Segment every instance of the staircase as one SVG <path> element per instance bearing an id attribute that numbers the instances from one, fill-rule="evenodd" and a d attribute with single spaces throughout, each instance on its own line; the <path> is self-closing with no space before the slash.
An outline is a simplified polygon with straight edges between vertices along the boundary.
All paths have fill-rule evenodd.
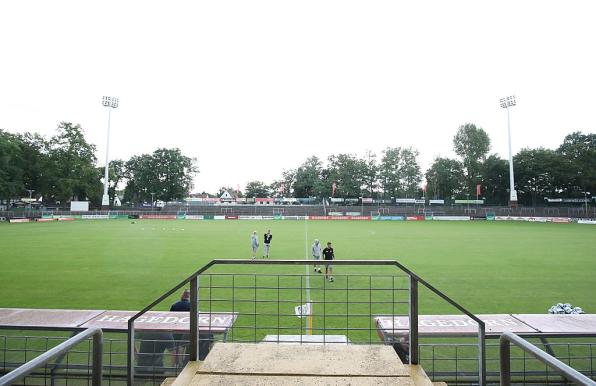
<path id="1" fill-rule="evenodd" d="M 446 386 L 445 382 L 433 383 L 419 365 L 404 365 L 390 346 L 372 345 L 318 344 L 234 343 L 216 343 L 204 362 L 190 362 L 177 378 L 168 378 L 161 384 L 171 386 L 204 385 L 360 385 Z"/>

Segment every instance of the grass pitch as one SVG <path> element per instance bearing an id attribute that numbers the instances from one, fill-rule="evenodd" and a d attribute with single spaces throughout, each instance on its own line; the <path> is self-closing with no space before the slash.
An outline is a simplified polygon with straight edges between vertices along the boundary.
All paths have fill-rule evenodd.
<path id="1" fill-rule="evenodd" d="M 246 259 L 251 257 L 249 234 L 256 229 L 261 237 L 268 227 L 272 230 L 271 259 L 305 259 L 305 232 L 309 249 L 314 238 L 333 242 L 337 259 L 396 259 L 474 313 L 545 313 L 553 303 L 566 302 L 583 307 L 587 313 L 596 313 L 596 229 L 590 225 L 496 222 L 371 222 L 291 221 L 197 221 L 125 220 L 91 220 L 83 221 L 0 225 L 0 307 L 98 309 L 140 309 L 214 258 Z M 456 313 L 448 304 L 421 290 L 421 314 Z M 383 268 L 336 267 L 336 273 L 383 273 Z M 254 267 L 234 266 L 237 272 L 255 272 Z M 303 273 L 304 267 L 286 267 L 288 272 Z M 315 276 L 311 279 L 316 286 L 322 279 Z M 268 268 L 259 268 L 260 272 L 269 272 Z"/>

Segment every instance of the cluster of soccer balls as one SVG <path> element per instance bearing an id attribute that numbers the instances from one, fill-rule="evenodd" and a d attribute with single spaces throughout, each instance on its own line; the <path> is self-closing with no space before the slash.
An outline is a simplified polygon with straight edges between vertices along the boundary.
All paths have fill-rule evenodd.
<path id="1" fill-rule="evenodd" d="M 549 314 L 584 314 L 583 308 L 579 307 L 574 307 L 569 303 L 556 303 L 558 304 L 552 306 L 548 311 Z"/>

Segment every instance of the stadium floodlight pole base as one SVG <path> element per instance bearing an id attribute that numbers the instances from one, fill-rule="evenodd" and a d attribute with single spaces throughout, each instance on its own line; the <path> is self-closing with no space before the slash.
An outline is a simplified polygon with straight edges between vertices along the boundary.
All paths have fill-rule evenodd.
<path id="1" fill-rule="evenodd" d="M 102 209 L 108 208 L 109 206 L 109 195 L 105 194 L 102 197 Z"/>
<path id="2" fill-rule="evenodd" d="M 510 195 L 509 206 L 512 207 L 516 207 L 518 206 L 517 193 L 515 190 L 512 190 Z"/>

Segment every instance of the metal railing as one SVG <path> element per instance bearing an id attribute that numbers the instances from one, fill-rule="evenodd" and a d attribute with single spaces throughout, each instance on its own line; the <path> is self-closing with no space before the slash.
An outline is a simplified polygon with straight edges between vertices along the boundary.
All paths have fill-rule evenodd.
<path id="1" fill-rule="evenodd" d="M 234 265 L 258 267 L 291 265 L 298 266 L 313 266 L 313 260 L 248 260 L 230 259 L 226 260 L 213 260 L 161 296 L 128 320 L 127 355 L 127 383 L 133 385 L 135 374 L 135 320 L 178 291 L 183 287 L 190 283 L 190 331 L 189 360 L 196 361 L 199 356 L 199 291 L 209 291 L 209 312 L 214 302 L 225 302 L 217 296 L 213 299 L 211 291 L 215 288 L 225 289 L 232 288 L 232 299 L 226 302 L 254 301 L 254 311 L 250 311 L 245 314 L 254 317 L 254 337 L 251 341 L 256 342 L 258 320 L 257 304 L 264 300 L 257 300 L 257 291 L 277 291 L 277 312 L 260 314 L 268 316 L 275 314 L 277 318 L 277 327 L 272 327 L 273 331 L 277 328 L 279 342 L 279 332 L 284 328 L 279 325 L 279 318 L 290 316 L 279 311 L 279 305 L 282 301 L 279 297 L 280 290 L 300 290 L 302 302 L 302 280 L 299 287 L 280 286 L 279 275 L 277 284 L 270 287 L 257 285 L 257 274 L 250 275 L 255 277 L 254 283 L 240 287 L 234 284 L 230 287 L 214 285 L 211 278 L 208 286 L 199 287 L 199 276 L 203 274 L 208 276 L 217 274 L 204 274 L 208 270 L 216 266 L 227 266 Z M 377 266 L 394 267 L 406 274 L 407 286 L 403 288 L 385 288 L 394 292 L 400 290 L 408 292 L 407 302 L 402 302 L 409 308 L 406 315 L 396 315 L 392 312 L 393 316 L 407 316 L 409 323 L 408 328 L 409 364 L 419 364 L 418 308 L 419 298 L 418 284 L 420 284 L 473 320 L 478 326 L 477 348 L 478 374 L 478 385 L 486 385 L 486 367 L 485 323 L 463 307 L 395 260 L 334 260 L 332 261 L 320 261 L 320 265 L 325 267 L 329 264 L 336 266 Z M 346 317 L 346 328 L 326 326 L 323 319 L 323 327 L 318 329 L 325 335 L 325 331 L 350 330 L 349 316 L 363 318 L 367 318 L 372 321 L 371 297 L 374 289 L 370 278 L 368 288 L 351 288 L 347 283 L 353 275 L 344 275 L 349 298 L 349 291 L 368 291 L 370 297 L 361 302 L 369 304 L 368 312 L 349 315 L 349 308 L 346 309 L 348 315 L 332 315 L 328 317 Z M 250 299 L 234 299 L 236 288 L 254 290 L 254 297 Z M 343 303 L 347 307 L 354 302 L 347 298 Z M 323 284 L 322 293 L 324 298 L 328 285 Z M 333 303 L 331 300 L 327 301 L 323 298 L 322 305 Z M 372 329 L 352 328 L 356 330 L 369 330 L 369 337 Z M 393 299 L 390 303 L 394 306 L 399 303 Z M 235 274 L 228 274 L 233 282 Z M 302 325 L 298 331 L 303 332 Z"/>
<path id="2" fill-rule="evenodd" d="M 511 332 L 506 332 L 500 336 L 500 382 L 501 386 L 511 386 L 511 368 L 510 362 L 511 358 L 510 351 L 510 343 L 512 343 L 531 355 L 548 366 L 556 370 L 567 379 L 580 385 L 592 386 L 596 386 L 596 382 L 587 377 L 554 357 L 541 350 L 524 339 Z"/>
<path id="3" fill-rule="evenodd" d="M 103 331 L 99 328 L 89 328 L 76 335 L 19 367 L 0 378 L 0 386 L 10 385 L 20 379 L 31 373 L 37 368 L 46 365 L 54 358 L 68 352 L 71 348 L 93 336 L 93 353 L 92 386 L 100 386 L 102 381 L 102 372 L 103 368 L 102 364 L 103 348 Z"/>

